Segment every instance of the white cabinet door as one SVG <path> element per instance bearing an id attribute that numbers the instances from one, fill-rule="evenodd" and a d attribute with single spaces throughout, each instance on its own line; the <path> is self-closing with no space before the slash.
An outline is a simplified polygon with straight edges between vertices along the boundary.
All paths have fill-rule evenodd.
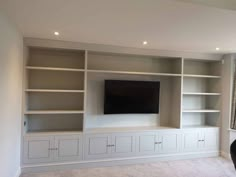
<path id="1" fill-rule="evenodd" d="M 136 142 L 137 150 L 137 154 L 142 155 L 149 155 L 153 154 L 157 152 L 157 148 L 156 143 L 158 139 L 156 133 L 154 132 L 144 132 L 146 133 L 141 133 L 137 135 L 137 144 Z"/>
<path id="2" fill-rule="evenodd" d="M 185 131 L 183 134 L 183 143 L 182 147 L 184 152 L 198 151 L 199 149 L 199 148 L 201 141 L 201 133 L 198 131 Z"/>
<path id="3" fill-rule="evenodd" d="M 98 159 L 107 158 L 111 157 L 111 135 L 109 134 L 93 134 L 89 135 L 86 135 L 85 142 L 86 140 L 84 149 L 85 151 L 85 158 L 86 160 L 93 159 Z"/>
<path id="4" fill-rule="evenodd" d="M 64 136 L 55 136 L 54 154 L 54 158 L 56 161 L 81 160 L 82 158 L 82 137 L 79 135 L 66 135 Z"/>
<path id="5" fill-rule="evenodd" d="M 179 152 L 181 145 L 181 134 L 180 134 L 173 132 L 149 132 L 147 133 L 143 133 L 138 135 L 137 138 L 138 136 L 137 150 L 138 154 L 143 155 L 156 155 L 158 152 L 158 154 L 171 153 Z"/>
<path id="6" fill-rule="evenodd" d="M 181 135 L 177 133 L 172 132 L 170 133 L 159 133 L 158 136 L 159 134 L 158 138 L 158 142 L 156 142 L 156 143 L 158 147 L 158 153 L 174 153 L 179 152 L 181 146 L 180 141 L 181 143 Z"/>
<path id="7" fill-rule="evenodd" d="M 24 163 L 40 163 L 49 162 L 53 161 L 53 155 L 54 137 L 52 136 L 42 136 L 38 137 L 25 137 L 24 142 Z"/>
<path id="8" fill-rule="evenodd" d="M 113 134 L 112 135 L 112 141 L 111 145 L 112 151 L 112 157 L 119 157 L 130 156 L 135 155 L 135 135 L 131 133 L 115 133 Z"/>
<path id="9" fill-rule="evenodd" d="M 211 129 L 210 128 L 208 129 L 201 129 L 190 131 L 184 131 L 183 140 L 183 150 L 184 152 L 193 151 L 206 151 L 213 150 L 218 151 L 219 149 L 219 129 L 215 128 Z"/>
<path id="10" fill-rule="evenodd" d="M 219 150 L 219 129 L 208 129 L 206 130 L 205 130 L 201 133 L 203 134 L 202 137 L 203 135 L 202 141 L 203 139 L 202 144 L 203 144 L 202 146 L 203 150 Z"/>

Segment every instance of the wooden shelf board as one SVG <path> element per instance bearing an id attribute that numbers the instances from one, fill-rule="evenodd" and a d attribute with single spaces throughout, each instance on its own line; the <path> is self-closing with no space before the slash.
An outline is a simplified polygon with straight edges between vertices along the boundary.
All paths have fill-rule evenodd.
<path id="1" fill-rule="evenodd" d="M 181 112 L 188 113 L 209 113 L 220 112 L 220 110 L 208 109 L 200 109 L 202 110 L 194 109 L 190 109 L 188 110 L 184 110 Z"/>
<path id="2" fill-rule="evenodd" d="M 184 125 L 183 124 L 182 129 L 186 129 L 199 128 L 220 128 L 216 126 L 202 125 Z"/>
<path id="3" fill-rule="evenodd" d="M 65 93 L 84 93 L 84 90 L 64 90 L 50 89 L 27 89 L 24 91 L 29 92 L 49 92 L 62 93 L 60 92 Z"/>
<path id="4" fill-rule="evenodd" d="M 58 130 L 45 130 L 31 131 L 27 131 L 25 134 L 25 136 L 40 135 L 50 135 L 52 134 L 54 135 L 67 134 L 65 135 L 70 134 L 80 134 L 84 131 L 76 129 L 67 130 L 69 129 L 60 129 Z"/>
<path id="5" fill-rule="evenodd" d="M 154 126 L 144 126 L 142 127 L 113 127 L 97 128 L 93 128 L 85 129 L 84 131 L 87 133 L 94 133 L 111 132 L 125 132 L 146 131 L 164 130 L 174 129 L 178 129 L 176 128 L 170 127 Z"/>
<path id="6" fill-rule="evenodd" d="M 200 92 L 183 92 L 183 95 L 208 95 L 212 96 L 210 95 L 214 96 L 221 95 L 221 93 L 214 93 Z"/>
<path id="7" fill-rule="evenodd" d="M 80 69 L 68 68 L 64 68 L 50 67 L 45 67 L 31 66 L 27 66 L 26 69 L 33 70 L 44 70 L 59 71 L 63 71 L 78 72 L 84 72 L 85 70 L 84 69 Z"/>
<path id="8" fill-rule="evenodd" d="M 82 114 L 85 112 L 82 110 L 33 110 L 29 111 L 25 111 L 25 114 Z"/>
<path id="9" fill-rule="evenodd" d="M 181 74 L 165 73 L 158 73 L 142 72 L 135 72 L 123 71 L 119 71 L 103 70 L 94 70 L 93 70 L 90 69 L 86 71 L 93 73 L 103 73 L 118 74 L 123 74 L 138 75 L 145 75 L 160 76 L 169 76 L 180 77 L 181 75 Z"/>
<path id="10" fill-rule="evenodd" d="M 221 76 L 207 75 L 201 75 L 187 74 L 183 74 L 184 77 L 189 77 L 202 78 L 221 78 Z"/>

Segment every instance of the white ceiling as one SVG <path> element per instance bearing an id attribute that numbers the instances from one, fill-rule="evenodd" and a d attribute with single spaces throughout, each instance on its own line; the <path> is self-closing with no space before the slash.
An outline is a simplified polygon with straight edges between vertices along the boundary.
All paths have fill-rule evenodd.
<path id="1" fill-rule="evenodd" d="M 0 0 L 0 7 L 18 26 L 25 37 L 32 37 L 91 43 L 104 44 L 123 46 L 170 50 L 182 51 L 205 52 L 216 52 L 214 48 L 219 47 L 223 53 L 236 51 L 236 11 L 205 6 L 193 3 L 188 3 L 173 0 Z M 59 38 L 53 35 L 54 30 L 60 32 Z M 148 40 L 148 46 L 141 46 L 144 40 Z M 227 8 L 224 6 L 216 5 L 218 7 Z"/>

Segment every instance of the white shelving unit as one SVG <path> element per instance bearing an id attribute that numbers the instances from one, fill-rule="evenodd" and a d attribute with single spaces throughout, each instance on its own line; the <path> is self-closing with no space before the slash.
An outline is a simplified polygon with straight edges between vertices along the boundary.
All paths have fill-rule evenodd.
<path id="1" fill-rule="evenodd" d="M 140 56 L 100 52 L 36 48 L 29 48 L 29 56 L 26 63 L 25 112 L 26 132 L 35 132 L 31 126 L 36 116 L 39 123 L 39 116 L 47 116 L 47 118 L 42 118 L 41 121 L 49 121 L 51 117 L 62 116 L 60 120 L 74 121 L 74 116 L 78 116 L 79 125 L 77 131 L 85 131 L 93 129 L 100 129 L 116 127 L 118 128 L 127 127 L 131 129 L 134 127 L 164 127 L 176 128 L 210 126 L 217 127 L 220 119 L 220 95 L 221 97 L 220 82 L 221 75 L 220 68 L 221 61 L 188 59 L 189 58 Z M 103 95 L 104 79 L 133 80 L 148 80 L 161 82 L 160 99 L 160 113 L 153 115 L 103 115 Z M 64 131 L 63 127 L 46 129 L 42 128 L 40 129 L 51 131 L 60 129 Z M 71 131 L 76 129 L 73 124 Z M 60 122 L 55 123 L 60 127 Z M 73 119 L 68 118 L 73 115 Z M 65 130 L 70 131 L 69 127 Z"/>
<path id="2" fill-rule="evenodd" d="M 22 148 L 23 165 L 26 170 L 58 168 L 62 165 L 76 165 L 88 166 L 112 162 L 114 158 L 118 158 L 121 165 L 127 160 L 140 159 L 140 162 L 153 156 L 158 158 L 166 157 L 172 160 L 177 153 L 179 158 L 194 157 L 210 157 L 219 155 L 219 123 L 221 119 L 221 62 L 216 60 L 195 59 L 182 58 L 180 54 L 167 57 L 115 53 L 84 50 L 70 50 L 71 45 L 57 45 L 57 40 L 52 43 L 39 42 L 28 44 L 25 62 L 25 75 L 23 107 L 23 124 L 24 130 Z M 159 114 L 121 114 L 107 115 L 103 114 L 104 106 L 104 80 L 121 80 L 160 81 Z"/>
<path id="3" fill-rule="evenodd" d="M 85 85 L 84 87 L 85 75 L 85 51 L 64 50 L 41 48 L 29 48 L 25 69 L 25 99 L 24 103 L 25 125 L 25 132 L 28 133 L 63 132 L 67 131 L 68 132 L 75 131 L 79 132 L 83 131 L 84 107 Z"/>
<path id="4" fill-rule="evenodd" d="M 221 101 L 220 103 L 221 89 L 220 91 L 221 85 L 221 62 L 219 61 L 198 60 L 190 59 L 184 59 L 183 78 L 183 90 L 182 94 L 183 98 L 182 107 L 182 128 L 191 127 L 219 126 L 221 107 L 220 108 Z"/>

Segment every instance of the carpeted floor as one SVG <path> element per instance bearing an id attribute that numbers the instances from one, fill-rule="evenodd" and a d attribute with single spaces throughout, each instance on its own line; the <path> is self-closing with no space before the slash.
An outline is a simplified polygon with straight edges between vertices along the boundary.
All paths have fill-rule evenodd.
<path id="1" fill-rule="evenodd" d="M 65 171 L 52 172 L 33 174 L 25 174 L 20 177 L 236 177 L 236 172 L 234 169 L 232 162 L 225 159 L 218 157 L 220 158 L 211 158 L 188 160 L 176 161 L 164 162 L 160 162 L 148 164 L 136 165 L 120 166 L 97 168 L 82 169 Z"/>

